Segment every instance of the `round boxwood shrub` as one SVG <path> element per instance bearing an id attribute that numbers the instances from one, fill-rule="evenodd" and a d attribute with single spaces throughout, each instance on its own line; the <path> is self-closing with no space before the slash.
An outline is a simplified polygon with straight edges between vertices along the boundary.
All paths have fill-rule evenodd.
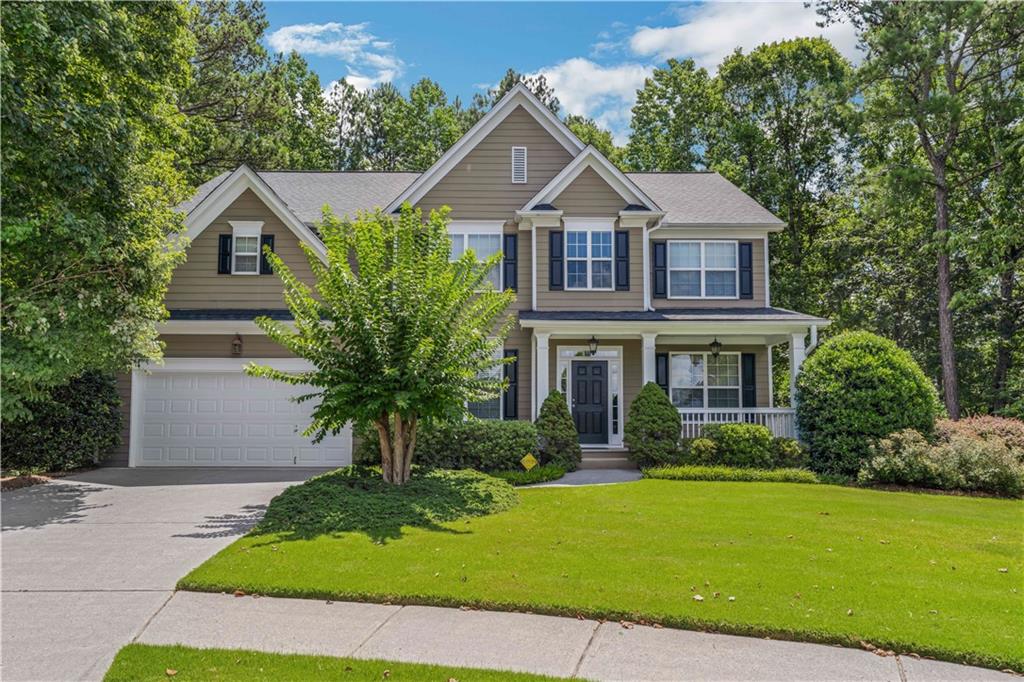
<path id="1" fill-rule="evenodd" d="M 122 417 L 120 411 L 120 400 L 113 375 L 91 372 L 84 374 L 65 385 L 55 388 L 47 399 L 28 404 L 31 416 L 25 419 L 3 424 L 3 468 L 9 471 L 64 471 L 97 463 L 121 442 Z"/>
<path id="2" fill-rule="evenodd" d="M 716 460 L 712 463 L 728 467 L 768 469 L 774 468 L 773 437 L 771 431 L 764 425 L 744 423 L 723 423 L 721 424 L 708 424 L 702 427 L 702 437 L 712 440 L 716 446 Z"/>
<path id="3" fill-rule="evenodd" d="M 823 343 L 804 363 L 797 380 L 797 421 L 801 438 L 808 445 L 811 468 L 822 473 L 855 476 L 870 454 L 870 447 L 873 441 L 905 428 L 912 428 L 925 435 L 930 435 L 940 408 L 935 388 L 909 354 L 890 340 L 868 332 L 845 332 Z"/>
<path id="4" fill-rule="evenodd" d="M 575 470 L 581 461 L 582 455 L 578 433 L 568 408 L 565 395 L 557 391 L 549 394 L 542 404 L 536 423 L 538 446 L 537 450 L 538 458 L 542 464 L 554 464 L 568 471 Z"/>
<path id="5" fill-rule="evenodd" d="M 679 412 L 669 399 L 664 390 L 655 383 L 649 382 L 643 387 L 630 406 L 624 430 L 624 443 L 628 447 L 630 456 L 640 467 L 660 466 L 679 463 L 681 459 L 680 445 L 681 421 Z"/>

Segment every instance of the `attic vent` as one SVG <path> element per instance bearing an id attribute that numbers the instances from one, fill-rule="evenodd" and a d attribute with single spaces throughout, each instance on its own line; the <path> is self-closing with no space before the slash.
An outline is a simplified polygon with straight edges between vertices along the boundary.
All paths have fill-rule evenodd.
<path id="1" fill-rule="evenodd" d="M 512 182 L 518 184 L 527 183 L 527 147 L 514 146 L 512 149 Z"/>

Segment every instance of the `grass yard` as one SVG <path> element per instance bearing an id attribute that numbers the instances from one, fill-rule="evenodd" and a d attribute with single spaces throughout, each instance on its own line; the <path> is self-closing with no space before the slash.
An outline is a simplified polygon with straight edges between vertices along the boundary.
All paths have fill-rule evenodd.
<path id="1" fill-rule="evenodd" d="M 450 682 L 454 680 L 468 680 L 488 682 L 535 682 L 563 679 L 512 672 L 322 656 L 273 654 L 260 652 L 217 649 L 199 649 L 180 646 L 159 646 L 132 644 L 121 649 L 104 678 L 106 682 L 131 682 L 151 680 L 207 680 L 247 682 L 251 680 L 286 680 L 303 681 L 317 679 L 348 680 L 358 681 L 375 680 Z"/>
<path id="2" fill-rule="evenodd" d="M 621 485 L 520 490 L 521 504 L 501 513 L 379 533 L 370 528 L 309 538 L 287 533 L 255 534 L 239 539 L 180 581 L 183 589 L 405 603 L 453 605 L 649 621 L 671 626 L 859 646 L 861 640 L 886 648 L 960 662 L 1024 671 L 1024 501 L 886 492 L 825 485 L 644 480 Z"/>

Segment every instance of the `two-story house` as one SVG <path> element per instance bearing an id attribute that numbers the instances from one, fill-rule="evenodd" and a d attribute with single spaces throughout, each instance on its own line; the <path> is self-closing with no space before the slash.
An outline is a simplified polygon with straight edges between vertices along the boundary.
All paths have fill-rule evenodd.
<path id="1" fill-rule="evenodd" d="M 594 148 L 585 145 L 523 86 L 516 86 L 426 172 L 258 172 L 244 166 L 202 185 L 187 206 L 188 259 L 175 270 L 165 301 L 171 315 L 160 331 L 166 346 L 165 363 L 139 368 L 120 382 L 128 417 L 125 443 L 114 462 L 135 466 L 338 465 L 351 462 L 351 434 L 346 431 L 317 445 L 301 436 L 311 408 L 289 400 L 302 390 L 244 375 L 243 366 L 253 360 L 296 368 L 302 363 L 265 338 L 252 320 L 263 313 L 288 320 L 280 285 L 260 253 L 268 245 L 306 282 L 314 281 L 299 242 L 325 252 L 313 227 L 328 204 L 339 217 L 376 207 L 395 212 L 405 201 L 426 211 L 449 205 L 453 253 L 472 248 L 480 257 L 501 251 L 502 266 L 492 274 L 494 285 L 515 290 L 517 324 L 505 343 L 505 353 L 518 359 L 506 368 L 510 389 L 497 399 L 468 406 L 479 418 L 532 419 L 551 390 L 564 392 L 586 449 L 620 451 L 630 403 L 646 381 L 660 384 L 683 415 L 684 435 L 696 435 L 702 423 L 747 420 L 768 425 L 777 435 L 795 435 L 792 410 L 773 407 L 771 347 L 788 343 L 793 374 L 799 371 L 809 333 L 811 345 L 827 320 L 770 306 L 768 235 L 783 228 L 781 221 L 717 173 L 624 173 Z"/>

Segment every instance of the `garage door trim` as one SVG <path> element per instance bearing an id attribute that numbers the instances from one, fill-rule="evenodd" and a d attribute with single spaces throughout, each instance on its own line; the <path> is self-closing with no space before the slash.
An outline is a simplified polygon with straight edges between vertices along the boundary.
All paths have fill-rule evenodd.
<path id="1" fill-rule="evenodd" d="M 129 448 L 129 467 L 140 467 L 144 396 L 144 378 L 147 374 L 188 372 L 193 373 L 209 373 L 242 372 L 245 367 L 251 364 L 263 365 L 284 371 L 304 371 L 314 369 L 313 363 L 297 358 L 167 358 L 161 363 L 146 363 L 132 371 Z"/>

